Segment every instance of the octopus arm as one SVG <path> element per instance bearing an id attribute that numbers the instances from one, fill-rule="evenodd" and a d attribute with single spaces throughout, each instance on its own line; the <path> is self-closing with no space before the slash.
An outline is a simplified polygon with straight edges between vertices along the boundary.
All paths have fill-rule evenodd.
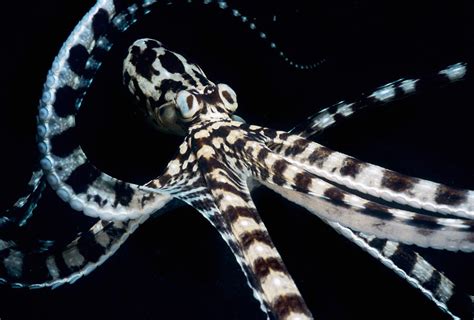
<path id="1" fill-rule="evenodd" d="M 325 220 L 326 222 L 339 233 L 361 248 L 394 272 L 432 301 L 442 310 L 455 319 L 460 319 L 469 318 L 473 313 L 474 308 L 472 297 L 467 294 L 455 285 L 450 279 L 440 272 L 418 253 L 404 244 L 389 240 L 376 238 L 375 236 L 353 231 L 335 222 Z"/>
<path id="2" fill-rule="evenodd" d="M 409 246 L 402 243 L 381 239 L 358 232 L 353 231 L 337 223 L 325 220 L 327 223 L 339 233 L 368 253 L 398 275 L 423 294 L 454 319 L 461 318 L 469 318 L 473 313 L 473 299 L 442 273 L 437 270 L 424 258 Z M 396 99 L 403 99 L 421 90 L 454 82 L 465 78 L 468 65 L 464 63 L 458 63 L 442 69 L 438 72 L 418 79 L 402 79 L 380 86 L 369 95 L 364 95 L 354 102 L 347 102 L 343 101 L 321 110 L 293 128 L 288 132 L 304 137 L 309 137 L 317 134 L 349 117 L 364 108 L 386 105 Z M 382 101 L 374 98 L 383 96 L 388 97 Z"/>
<path id="3" fill-rule="evenodd" d="M 235 236 L 230 229 L 228 225 L 224 220 L 222 213 L 214 202 L 212 195 L 207 193 L 203 193 L 199 196 L 188 198 L 185 202 L 192 206 L 213 225 L 227 245 L 228 246 L 246 278 L 247 282 L 247 286 L 251 289 L 253 296 L 260 306 L 260 309 L 266 316 L 270 320 L 271 310 L 269 309 L 262 291 L 256 280 L 252 266 L 245 256 L 241 246 Z"/>
<path id="4" fill-rule="evenodd" d="M 125 182 L 110 176 L 102 172 L 90 163 L 86 158 L 82 150 L 78 149 L 70 156 L 66 158 L 57 158 L 51 162 L 50 168 L 47 172 L 47 178 L 50 185 L 56 192 L 61 199 L 69 204 L 75 210 L 84 212 L 87 216 L 96 217 L 105 220 L 121 220 L 134 219 L 144 215 L 148 215 L 163 207 L 168 202 L 171 200 L 171 196 L 165 193 L 159 194 L 151 194 L 147 191 L 139 190 L 139 186 L 131 183 Z"/>
<path id="5" fill-rule="evenodd" d="M 335 152 L 319 144 L 310 142 L 306 146 L 306 141 L 280 132 L 281 141 L 273 141 L 268 145 L 274 151 L 305 164 L 307 170 L 350 188 L 359 191 L 394 202 L 444 214 L 449 214 L 470 219 L 474 218 L 474 191 L 457 189 L 429 181 L 408 176 L 373 165 L 368 164 L 343 154 Z M 465 79 L 470 72 L 467 63 L 460 62 L 443 68 L 437 72 L 418 78 L 401 79 L 381 86 L 369 94 L 364 94 L 358 99 L 352 102 L 343 101 L 323 109 L 292 129 L 290 133 L 303 137 L 309 137 L 320 132 L 333 125 L 341 119 L 349 117 L 359 110 L 367 107 L 383 105 L 427 89 L 445 85 Z"/>
<path id="6" fill-rule="evenodd" d="M 402 78 L 392 82 L 384 84 L 367 94 L 363 94 L 352 101 L 341 101 L 328 107 L 322 109 L 291 129 L 290 133 L 296 134 L 307 138 L 316 134 L 332 126 L 341 120 L 349 117 L 358 111 L 362 109 L 379 106 L 383 106 L 396 100 L 403 99 L 428 89 L 433 89 L 459 81 L 464 80 L 468 74 L 472 72 L 467 63 L 459 62 L 454 64 L 447 66 L 434 73 L 425 75 L 418 78 Z"/>
<path id="7" fill-rule="evenodd" d="M 248 143 L 246 146 L 247 154 L 254 158 L 253 162 L 257 164 L 254 173 L 255 178 L 265 185 L 288 199 L 302 206 L 322 218 L 337 222 L 354 230 L 372 234 L 378 237 L 420 246 L 451 250 L 474 251 L 473 226 L 471 220 L 438 218 L 399 209 L 391 208 L 349 193 L 315 175 L 297 162 L 291 162 L 278 154 L 272 152 L 258 143 Z"/>
<path id="8" fill-rule="evenodd" d="M 139 190 L 137 185 L 125 182 L 105 174 L 89 162 L 80 145 L 79 133 L 76 124 L 76 117 L 85 96 L 105 56 L 112 46 L 114 37 L 126 30 L 135 19 L 129 19 L 140 13 L 145 13 L 154 2 L 145 2 L 139 5 L 125 3 L 121 1 L 99 1 L 87 13 L 62 46 L 48 74 L 39 109 L 37 132 L 38 136 L 38 148 L 40 152 L 40 164 L 51 187 L 57 192 L 58 196 L 76 210 L 81 211 L 90 216 L 106 220 L 123 220 L 137 218 L 143 215 L 147 215 L 161 208 L 172 197 L 164 194 L 158 195 Z"/>
<path id="9" fill-rule="evenodd" d="M 285 319 L 291 316 L 299 316 L 303 319 L 311 319 L 311 314 L 287 270 L 266 229 L 258 214 L 247 186 L 247 182 L 242 172 L 234 170 L 226 163 L 215 159 L 206 159 L 202 156 L 199 163 L 209 169 L 204 173 L 196 172 L 193 192 L 175 194 L 176 198 L 192 206 L 208 220 L 220 234 L 232 252 L 247 279 L 247 283 L 260 305 L 261 310 L 266 314 L 268 319 L 273 315 L 280 319 Z M 153 183 L 148 183 L 146 189 L 152 193 Z M 158 188 L 155 192 L 161 192 Z"/>
<path id="10" fill-rule="evenodd" d="M 14 203 L 12 207 L 8 209 L 2 214 L 0 214 L 0 230 L 4 231 L 6 229 L 24 226 L 33 213 L 42 195 L 42 193 L 46 185 L 46 182 L 41 170 L 34 170 L 31 176 L 23 195 Z"/>
<path id="11" fill-rule="evenodd" d="M 267 314 L 271 313 L 278 319 L 291 319 L 292 317 L 300 319 L 312 319 L 312 316 L 272 241 L 265 226 L 262 221 L 250 196 L 245 177 L 240 173 L 232 170 L 222 162 L 220 167 L 205 173 L 204 178 L 212 196 L 214 209 L 221 222 L 221 226 L 217 226 L 224 239 L 227 239 L 246 275 L 250 285 L 254 292 L 254 296 L 258 297 L 262 308 Z M 204 160 L 215 165 L 219 160 Z"/>
<path id="12" fill-rule="evenodd" d="M 470 252 L 474 250 L 472 231 L 465 230 L 460 224 L 456 223 L 448 226 L 444 226 L 438 219 L 414 213 L 404 212 L 395 212 L 378 204 L 362 200 L 363 206 L 353 206 L 347 201 L 343 201 L 326 198 L 318 189 L 308 193 L 299 191 L 295 188 L 281 186 L 268 181 L 259 180 L 266 186 L 291 201 L 304 207 L 314 214 L 322 218 L 339 223 L 351 229 L 375 235 L 377 237 L 414 245 L 454 251 L 463 251 Z M 332 187 L 330 192 L 341 193 L 343 192 Z"/>
<path id="13" fill-rule="evenodd" d="M 47 248 L 43 250 L 31 251 L 12 241 L 0 240 L 0 281 L 5 282 L 14 287 L 26 287 L 31 289 L 49 287 L 55 288 L 66 283 L 73 283 L 78 279 L 90 273 L 112 256 L 125 241 L 148 216 L 143 216 L 137 219 L 125 221 L 110 221 L 100 220 L 88 230 L 63 247 Z"/>
<path id="14" fill-rule="evenodd" d="M 389 201 L 419 209 L 470 219 L 474 219 L 474 191 L 457 189 L 438 183 L 418 178 L 411 177 L 379 166 L 363 162 L 347 155 L 332 150 L 317 143 L 304 139 L 297 135 L 291 135 L 280 131 L 275 133 L 276 137 L 269 146 L 272 150 L 288 160 L 296 163 L 307 171 L 325 179 L 353 190 Z"/>

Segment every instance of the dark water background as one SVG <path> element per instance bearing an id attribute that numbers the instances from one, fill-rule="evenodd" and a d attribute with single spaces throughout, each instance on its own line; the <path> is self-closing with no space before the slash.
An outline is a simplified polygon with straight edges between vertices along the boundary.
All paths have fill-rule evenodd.
<path id="1" fill-rule="evenodd" d="M 315 71 L 298 71 L 286 64 L 246 26 L 216 6 L 180 5 L 163 7 L 135 25 L 111 51 L 85 100 L 78 119 L 83 147 L 94 163 L 108 173 L 127 181 L 144 182 L 160 174 L 180 140 L 154 132 L 133 109 L 131 101 L 121 84 L 121 62 L 130 43 L 141 37 L 157 38 L 172 49 L 199 63 L 211 80 L 228 83 L 238 94 L 240 115 L 251 123 L 287 130 L 317 110 L 403 76 L 413 77 L 459 61 L 470 61 L 473 56 L 473 5 L 466 1 L 451 3 L 381 1 L 229 1 L 229 5 L 255 19 L 258 30 L 263 31 L 293 59 L 304 63 L 327 59 Z M 2 320 L 25 319 L 264 319 L 233 257 L 212 227 L 191 208 L 179 208 L 146 223 L 106 263 L 84 279 L 51 291 L 0 288 L 0 316 Z M 447 319 L 445 315 L 419 293 L 384 267 L 309 214 L 268 191 L 259 190 L 255 201 L 274 241 L 311 310 L 320 319 Z M 472 145 L 472 80 L 447 88 L 434 90 L 382 108 L 361 113 L 315 139 L 334 149 L 401 172 L 460 187 L 474 188 Z M 73 27 L 92 5 L 93 1 L 48 1 L 31 4 L 18 3 L 2 4 L 0 101 L 2 108 L 0 127 L 2 142 L 2 179 L 0 203 L 4 209 L 17 198 L 27 180 L 34 161 L 35 113 L 44 79 L 54 57 Z M 94 221 L 71 210 L 48 189 L 33 221 L 41 236 L 68 237 Z M 433 263 L 459 284 L 474 292 L 473 255 L 424 250 Z"/>

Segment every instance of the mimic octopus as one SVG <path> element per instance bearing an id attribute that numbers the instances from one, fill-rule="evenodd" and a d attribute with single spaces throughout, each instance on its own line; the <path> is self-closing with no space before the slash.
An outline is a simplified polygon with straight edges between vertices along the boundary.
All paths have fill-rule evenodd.
<path id="1" fill-rule="evenodd" d="M 354 102 L 341 102 L 322 110 L 288 132 L 247 123 L 237 115 L 237 95 L 229 85 L 210 81 L 202 69 L 179 54 L 167 49 L 156 39 L 140 39 L 131 45 L 123 65 L 123 82 L 157 130 L 185 137 L 174 157 L 160 176 L 142 185 L 125 182 L 103 173 L 88 160 L 77 139 L 75 118 L 84 96 L 115 38 L 140 17 L 153 9 L 157 1 L 149 0 L 133 2 L 100 0 L 79 23 L 66 41 L 48 74 L 39 108 L 37 129 L 41 168 L 34 172 L 29 184 L 29 193 L 3 215 L 2 227 L 26 224 L 47 182 L 73 209 L 100 220 L 61 250 L 27 253 L 11 239 L 0 240 L 0 278 L 13 286 L 34 288 L 55 287 L 75 280 L 89 273 L 111 256 L 137 227 L 172 200 L 177 199 L 191 206 L 204 216 L 219 233 L 234 255 L 264 313 L 276 319 L 312 319 L 317 310 L 310 311 L 273 243 L 252 199 L 251 190 L 261 185 L 302 206 L 407 280 L 453 318 L 472 308 L 471 298 L 457 291 L 454 284 L 407 244 L 446 250 L 472 252 L 474 248 L 474 192 L 404 175 L 335 151 L 308 139 L 337 122 L 370 105 L 387 103 L 422 90 L 425 84 L 435 79 L 437 84 L 446 84 L 463 79 L 468 71 L 466 64 L 457 62 L 423 79 L 402 79 L 382 86 Z M 224 10 L 228 5 L 222 1 L 216 3 Z M 297 68 L 306 69 L 311 66 L 292 64 Z M 234 16 L 240 17 L 240 12 L 233 10 Z M 31 268 L 38 272 L 25 272 Z"/>

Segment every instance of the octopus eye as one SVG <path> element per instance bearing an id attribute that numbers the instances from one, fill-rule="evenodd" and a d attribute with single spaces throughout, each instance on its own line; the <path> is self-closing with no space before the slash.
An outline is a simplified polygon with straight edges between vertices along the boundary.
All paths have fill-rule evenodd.
<path id="1" fill-rule="evenodd" d="M 169 102 L 162 105 L 154 110 L 154 122 L 157 126 L 157 129 L 163 132 L 183 136 L 187 133 L 179 123 L 179 115 L 174 102 Z"/>
<path id="2" fill-rule="evenodd" d="M 158 108 L 158 118 L 159 122 L 163 124 L 163 126 L 167 126 L 167 125 L 176 123 L 177 116 L 176 112 L 177 113 L 176 109 L 172 103 L 166 103 Z"/>
<path id="3" fill-rule="evenodd" d="M 235 91 L 229 86 L 225 84 L 218 84 L 217 86 L 220 98 L 224 104 L 224 107 L 231 112 L 234 112 L 237 108 L 238 107 L 237 98 Z"/>
<path id="4" fill-rule="evenodd" d="M 190 121 L 196 114 L 201 108 L 201 105 L 195 95 L 188 91 L 184 90 L 178 93 L 176 99 L 176 103 L 177 107 L 181 114 L 182 118 L 186 121 L 186 120 Z"/>

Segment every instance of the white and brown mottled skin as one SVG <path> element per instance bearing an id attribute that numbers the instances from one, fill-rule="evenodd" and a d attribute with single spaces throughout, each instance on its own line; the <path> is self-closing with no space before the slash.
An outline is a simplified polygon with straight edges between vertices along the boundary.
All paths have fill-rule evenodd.
<path id="1" fill-rule="evenodd" d="M 187 128 L 186 140 L 180 145 L 178 156 L 170 162 L 164 174 L 139 189 L 157 193 L 167 192 L 197 208 L 207 216 L 225 238 L 230 237 L 236 255 L 243 260 L 243 270 L 266 307 L 279 319 L 294 316 L 307 317 L 309 313 L 271 240 L 252 202 L 247 185 L 248 179 L 255 179 L 291 200 L 300 204 L 325 219 L 384 238 L 431 247 L 470 251 L 471 222 L 467 220 L 438 218 L 392 208 L 350 194 L 320 177 L 336 183 L 341 182 L 325 172 L 356 178 L 364 167 L 376 168 L 295 135 L 234 121 L 230 118 L 237 105 L 235 93 L 227 86 L 220 84 L 216 85 L 206 79 L 200 68 L 187 62 L 185 58 L 164 48 L 157 40 L 143 39 L 132 45 L 124 64 L 124 83 L 144 106 L 149 116 L 154 118 L 159 127 L 171 123 L 166 129 L 179 133 Z M 184 194 L 178 177 L 183 173 L 194 178 L 193 188 L 200 188 L 208 207 L 214 208 L 211 215 Z M 402 175 L 386 170 L 384 176 L 402 180 Z M 327 164 L 333 153 L 336 157 L 333 163 Z M 282 300 L 289 305 L 281 312 Z M 325 168 L 322 175 L 316 168 Z M 159 111 L 166 107 L 167 113 Z"/>
<path id="2" fill-rule="evenodd" d="M 340 185 L 411 206 L 472 219 L 472 191 L 456 190 L 434 183 L 404 176 L 385 169 L 364 163 L 293 135 L 235 121 L 232 114 L 237 106 L 235 94 L 228 86 L 214 84 L 207 79 L 200 68 L 187 62 L 183 57 L 162 47 L 159 42 L 148 39 L 135 42 L 125 63 L 125 83 L 141 102 L 145 110 L 162 131 L 187 135 L 175 158 L 161 177 L 141 187 L 117 180 L 100 172 L 90 164 L 75 140 L 63 147 L 63 143 L 74 138 L 74 102 L 87 90 L 89 80 L 97 68 L 96 58 L 111 46 L 103 32 L 109 27 L 122 32 L 133 19 L 151 6 L 154 1 L 146 1 L 137 6 L 126 7 L 118 1 L 101 1 L 94 7 L 66 44 L 53 67 L 40 107 L 39 146 L 42 157 L 41 163 L 49 183 L 63 200 L 69 202 L 72 207 L 89 215 L 118 222 L 100 222 L 56 255 L 43 255 L 45 265 L 37 279 L 26 280 L 23 265 L 32 262 L 10 242 L 1 241 L 3 277 L 16 285 L 51 286 L 71 282 L 90 271 L 109 257 L 138 225 L 147 219 L 148 214 L 161 208 L 174 196 L 195 207 L 217 228 L 234 253 L 263 309 L 279 318 L 307 318 L 311 315 L 272 243 L 251 199 L 247 185 L 248 179 L 255 179 L 312 211 L 348 237 L 346 226 L 384 238 L 438 248 L 469 251 L 473 248 L 472 223 L 467 220 L 452 218 L 437 218 L 385 206 L 366 200 L 339 188 Z M 397 243 L 356 234 L 353 239 L 366 239 L 366 251 L 369 245 L 382 255 L 408 273 L 406 279 L 415 278 L 444 303 L 450 298 L 438 291 L 449 287 L 449 281 L 416 255 L 399 257 Z M 373 99 L 383 101 L 390 100 L 391 85 L 374 92 Z M 327 125 L 321 119 L 333 116 L 330 112 L 305 127 L 310 130 Z M 411 93 L 413 83 L 402 82 L 399 87 Z M 452 81 L 460 78 L 459 71 L 445 74 Z M 340 107 L 335 113 L 350 114 L 350 107 Z M 72 77 L 57 77 L 64 68 Z M 50 279 L 39 285 L 38 279 Z M 91 253 L 82 248 L 94 248 Z"/>

